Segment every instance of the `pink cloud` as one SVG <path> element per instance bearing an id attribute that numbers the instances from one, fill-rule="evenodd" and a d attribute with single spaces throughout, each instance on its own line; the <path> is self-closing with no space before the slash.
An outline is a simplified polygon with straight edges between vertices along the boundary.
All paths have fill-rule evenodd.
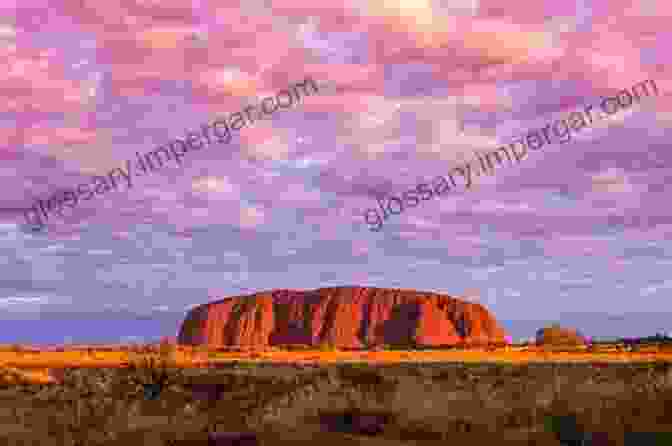
<path id="1" fill-rule="evenodd" d="M 327 81 L 331 84 L 338 86 L 339 92 L 346 92 L 355 90 L 360 91 L 380 91 L 384 81 L 384 67 L 379 65 L 341 64 L 331 63 L 329 64 L 305 64 L 303 67 L 304 76 L 311 76 L 318 81 L 323 80 Z"/>
<path id="2" fill-rule="evenodd" d="M 507 108 L 512 106 L 511 100 L 510 96 L 506 95 L 502 90 L 492 83 L 468 83 L 463 86 L 459 94 L 464 97 L 463 101 L 468 104 L 480 107 L 499 108 Z"/>
<path id="3" fill-rule="evenodd" d="M 309 189 L 306 185 L 299 183 L 289 183 L 285 189 L 286 195 L 283 195 L 283 200 L 286 199 L 286 200 L 299 206 L 307 206 L 322 207 L 323 199 L 322 195 L 318 190 L 313 188 Z"/>
<path id="4" fill-rule="evenodd" d="M 111 66 L 112 90 L 126 94 L 144 94 L 144 90 L 152 87 L 150 81 L 167 80 L 190 80 L 197 86 L 202 86 L 201 73 L 221 67 L 238 65 L 242 70 L 257 75 L 260 58 L 267 56 L 264 63 L 270 63 L 288 53 L 287 36 L 269 31 L 261 33 L 256 25 L 268 25 L 268 19 L 248 20 L 235 10 L 227 9 L 228 26 L 213 28 L 197 22 L 194 14 L 188 14 L 180 20 L 175 20 L 178 15 L 192 9 L 187 3 L 175 2 L 161 12 L 163 5 L 152 4 L 152 8 L 131 6 L 123 8 L 115 3 L 94 10 L 67 2 L 66 10 L 84 29 L 95 34 L 98 45 L 98 60 Z M 233 85 L 233 92 L 241 96 L 249 95 L 258 85 L 250 85 L 241 91 L 239 86 Z M 226 53 L 221 52 L 223 47 L 227 48 Z"/>
<path id="5" fill-rule="evenodd" d="M 265 218 L 265 214 L 263 210 L 259 208 L 253 207 L 241 207 L 240 214 L 240 218 L 237 226 L 244 228 L 254 228 L 263 225 Z"/>
<path id="6" fill-rule="evenodd" d="M 265 90 L 275 91 L 286 87 L 288 83 L 294 82 L 303 75 L 301 68 L 306 57 L 306 50 L 290 47 L 285 34 L 268 32 L 249 38 L 238 37 L 228 29 L 224 31 L 216 31 L 208 34 L 206 47 L 195 45 L 186 37 L 186 30 L 178 29 L 171 33 L 169 29 L 161 31 L 143 31 L 136 36 L 104 35 L 101 39 L 101 59 L 107 61 L 112 67 L 112 88 L 142 94 L 144 89 L 151 87 L 151 81 L 168 80 L 182 80 L 191 81 L 194 87 L 194 100 L 221 103 L 221 99 L 228 97 L 238 98 L 251 96 Z M 242 40 L 240 47 L 232 41 L 226 52 L 222 54 L 220 41 L 228 45 L 232 38 Z M 138 45 L 138 39 L 151 40 L 153 46 Z"/>
<path id="7" fill-rule="evenodd" d="M 272 127 L 261 123 L 255 123 L 254 127 L 246 127 L 241 130 L 238 135 L 241 145 L 252 146 L 260 145 L 271 141 L 276 133 Z"/>
<path id="8" fill-rule="evenodd" d="M 491 61 L 525 63 L 531 56 L 536 59 L 556 56 L 557 50 L 550 42 L 550 33 L 542 27 L 529 25 L 525 27 L 505 20 L 479 17 L 463 17 L 438 14 L 436 9 L 431 7 L 429 3 L 413 5 L 399 2 L 400 9 L 385 9 L 386 15 L 380 17 L 386 25 L 372 28 L 377 37 L 370 40 L 376 41 L 385 35 L 394 41 L 383 40 L 388 49 L 397 48 L 398 42 L 407 47 L 402 41 L 410 37 L 414 46 L 422 48 L 425 54 L 453 59 L 455 66 L 455 56 L 465 57 L 472 56 Z"/>
<path id="9" fill-rule="evenodd" d="M 347 7 L 344 3 L 334 2 L 317 2 L 310 0 L 272 0 L 270 3 L 270 10 L 273 15 L 277 14 L 300 18 L 311 17 L 315 17 L 319 19 L 320 29 L 326 31 L 333 31 L 352 30 L 366 26 L 367 18 L 360 15 L 358 10 L 353 7 L 358 4 L 353 2 L 351 7 Z"/>
<path id="10" fill-rule="evenodd" d="M 65 78 L 62 62 L 56 58 L 53 52 L 23 47 L 19 48 L 11 46 L 0 49 L 0 57 L 4 56 L 5 61 L 4 69 L 0 71 L 0 95 L 3 99 L 0 111 L 11 112 L 52 111 L 72 111 L 79 108 L 84 101 L 80 83 Z"/>
<path id="11" fill-rule="evenodd" d="M 396 25 L 392 22 L 386 26 L 372 26 L 369 30 L 369 53 L 374 63 L 383 64 L 395 63 L 400 64 L 405 63 L 409 60 L 421 60 L 425 63 L 435 65 L 434 75 L 436 79 L 452 81 L 453 85 L 463 82 L 505 80 L 520 74 L 527 75 L 547 76 L 553 70 L 553 63 L 562 57 L 564 47 L 558 45 L 552 34 L 541 27 L 522 27 L 518 24 L 507 23 L 500 20 L 462 17 L 440 17 L 432 26 L 415 24 L 405 25 Z"/>
<path id="12" fill-rule="evenodd" d="M 368 256 L 371 252 L 370 246 L 362 244 L 359 242 L 352 241 L 351 246 L 351 252 L 353 256 L 358 257 L 364 257 Z"/>
<path id="13" fill-rule="evenodd" d="M 369 110 L 370 101 L 374 96 L 358 93 L 350 93 L 346 92 L 333 95 L 325 94 L 319 94 L 302 98 L 301 108 L 309 112 L 335 112 L 352 113 L 365 112 Z"/>
<path id="14" fill-rule="evenodd" d="M 632 192 L 633 188 L 628 175 L 623 169 L 615 169 L 608 169 L 592 176 L 591 181 L 592 190 L 596 192 Z"/>
<path id="15" fill-rule="evenodd" d="M 103 4 L 98 4 L 90 0 L 62 0 L 61 12 L 70 16 L 74 22 L 89 29 L 120 28 L 131 26 L 135 24 L 143 25 L 149 22 L 187 23 L 196 20 L 198 16 L 191 1 L 187 0 L 170 0 L 163 2 L 134 2 L 115 0 L 108 1 Z"/>
<path id="16" fill-rule="evenodd" d="M 188 228 L 195 225 L 212 224 L 228 224 L 243 229 L 253 229 L 264 225 L 267 218 L 267 212 L 262 208 L 243 204 L 239 201 L 221 201 L 215 206 L 187 206 L 180 212 L 175 212 L 171 209 L 166 208 L 165 212 L 150 211 L 154 214 L 153 218 L 161 221 L 161 217 L 165 217 L 166 221 L 178 228 Z"/>
<path id="17" fill-rule="evenodd" d="M 30 132 L 26 132 L 25 144 L 45 145 L 60 145 L 83 144 L 90 144 L 95 142 L 97 132 L 85 130 L 81 128 L 56 128 L 38 125 L 31 127 Z"/>
<path id="18" fill-rule="evenodd" d="M 206 1 L 199 10 L 204 16 L 197 19 L 187 2 L 175 2 L 167 8 L 162 4 L 152 4 L 152 8 L 130 6 L 122 8 L 116 3 L 94 10 L 89 7 L 81 8 L 73 2 L 67 2 L 66 10 L 74 19 L 97 37 L 100 59 L 110 64 L 115 72 L 118 65 L 131 70 L 144 71 L 150 66 L 154 77 L 161 79 L 189 79 L 198 83 L 200 74 L 211 68 L 236 66 L 256 77 L 262 68 L 280 64 L 286 65 L 277 69 L 277 73 L 284 73 L 284 69 L 306 59 L 305 49 L 293 48 L 286 33 L 276 30 L 272 17 L 246 15 L 238 8 L 226 7 Z M 201 21 L 204 17 L 209 17 L 217 26 Z M 112 73 L 114 78 L 125 76 Z M 184 17 L 178 20 L 178 15 L 184 13 Z M 140 89 L 139 85 L 130 90 Z"/>
<path id="19" fill-rule="evenodd" d="M 554 17 L 563 16 L 574 16 L 577 12 L 576 4 L 573 2 L 560 2 L 544 1 L 521 3 L 517 4 L 501 0 L 479 0 L 479 12 L 482 16 L 492 18 L 505 19 L 515 23 L 537 24 L 541 24 Z"/>
<path id="20" fill-rule="evenodd" d="M 25 130 L 21 128 L 0 128 L 0 146 L 7 146 L 8 150 L 3 150 L 2 153 L 5 154 L 13 153 L 13 149 L 14 149 L 16 145 L 20 145 L 23 141 Z"/>
<path id="21" fill-rule="evenodd" d="M 164 0 L 160 1 L 137 1 L 132 3 L 128 2 L 124 2 L 124 8 L 131 14 L 143 17 L 149 17 L 156 20 L 163 20 L 177 22 L 197 20 L 199 17 L 197 8 L 195 8 L 195 3 L 191 0 Z"/>
<path id="22" fill-rule="evenodd" d="M 222 67 L 223 68 L 213 68 L 198 75 L 199 86 L 205 89 L 211 94 L 239 97 L 252 97 L 257 94 L 262 84 L 258 79 L 246 73 Z"/>
<path id="23" fill-rule="evenodd" d="M 195 100 L 220 104 L 231 97 L 248 97 L 264 90 L 277 90 L 296 80 L 295 72 L 300 76 L 312 72 L 331 76 L 354 89 L 371 89 L 382 81 L 382 73 L 375 74 L 375 68 L 352 66 L 327 67 L 315 64 L 306 66 L 307 50 L 296 46 L 292 36 L 278 30 L 270 16 L 248 16 L 236 8 L 225 7 L 209 2 L 203 4 L 204 9 L 220 27 L 203 27 L 187 17 L 183 20 L 168 20 L 165 14 L 157 13 L 149 14 L 149 9 L 130 6 L 122 8 L 117 2 L 94 11 L 90 6 L 78 7 L 67 1 L 66 11 L 87 30 L 96 34 L 99 61 L 110 64 L 111 91 L 123 95 L 145 95 L 156 86 L 155 82 L 163 80 L 185 80 L 193 82 Z M 194 35 L 206 30 L 201 46 L 194 42 Z M 176 12 L 187 7 L 176 1 Z M 227 79 L 227 70 L 237 74 Z M 223 54 L 221 50 L 223 46 L 228 50 Z"/>
<path id="24" fill-rule="evenodd" d="M 174 50 L 187 39 L 194 35 L 200 29 L 196 26 L 153 26 L 141 30 L 131 35 L 136 45 L 153 50 L 163 50 L 167 49 Z"/>

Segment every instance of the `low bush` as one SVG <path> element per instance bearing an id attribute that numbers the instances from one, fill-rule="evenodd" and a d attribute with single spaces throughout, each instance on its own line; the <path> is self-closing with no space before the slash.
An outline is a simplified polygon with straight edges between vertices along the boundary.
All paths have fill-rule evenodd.
<path id="1" fill-rule="evenodd" d="M 283 350 L 288 351 L 305 351 L 314 350 L 315 348 L 314 346 L 305 344 L 285 344 L 277 346 Z"/>
<path id="2" fill-rule="evenodd" d="M 327 342 L 324 342 L 319 344 L 317 349 L 320 351 L 327 352 L 331 352 L 338 351 L 338 348 L 332 344 L 331 344 Z"/>

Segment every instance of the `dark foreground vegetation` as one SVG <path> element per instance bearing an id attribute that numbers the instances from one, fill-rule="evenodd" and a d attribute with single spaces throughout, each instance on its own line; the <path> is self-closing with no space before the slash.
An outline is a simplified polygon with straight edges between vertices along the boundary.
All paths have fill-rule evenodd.
<path id="1" fill-rule="evenodd" d="M 320 366 L 237 362 L 200 369 L 176 369 L 159 356 L 145 355 L 126 368 L 106 369 L 84 368 L 60 370 L 58 384 L 30 384 L 6 378 L 0 392 L 0 445 L 36 444 L 45 445 L 222 445 L 383 445 L 514 444 L 565 445 L 672 445 L 672 368 L 668 362 L 618 364 L 555 363 L 519 364 L 402 363 L 391 365 L 338 364 Z"/>

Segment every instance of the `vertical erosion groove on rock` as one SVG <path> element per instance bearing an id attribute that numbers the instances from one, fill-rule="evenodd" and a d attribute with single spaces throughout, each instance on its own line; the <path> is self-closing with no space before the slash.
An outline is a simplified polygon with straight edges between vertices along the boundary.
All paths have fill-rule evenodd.
<path id="1" fill-rule="evenodd" d="M 247 296 L 236 296 L 209 303 L 192 309 L 186 317 L 180 329 L 178 343 L 191 345 L 206 344 L 213 346 L 236 345 L 251 347 L 261 347 L 297 344 L 315 346 L 326 343 L 339 348 L 361 348 L 388 344 L 425 346 L 454 345 L 460 342 L 503 343 L 507 334 L 489 311 L 482 305 L 435 293 L 419 293 L 411 291 L 361 287 L 338 287 L 304 291 L 280 290 L 258 293 Z"/>

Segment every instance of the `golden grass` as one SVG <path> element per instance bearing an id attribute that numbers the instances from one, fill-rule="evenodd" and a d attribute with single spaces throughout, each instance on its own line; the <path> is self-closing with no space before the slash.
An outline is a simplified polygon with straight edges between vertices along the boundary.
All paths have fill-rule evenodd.
<path id="1" fill-rule="evenodd" d="M 672 352 L 657 352 L 653 351 L 639 352 L 555 352 L 535 350 L 519 351 L 508 349 L 500 349 L 488 352 L 477 349 L 473 350 L 377 351 L 322 351 L 318 350 L 282 351 L 277 349 L 264 351 L 230 352 L 220 352 L 194 353 L 189 349 L 179 348 L 174 350 L 167 356 L 174 366 L 182 368 L 200 367 L 210 363 L 224 363 L 232 361 L 242 361 L 256 363 L 318 363 L 323 364 L 353 362 L 364 362 L 372 364 L 407 362 L 427 363 L 434 362 L 494 362 L 515 364 L 530 362 L 627 362 L 672 361 Z M 80 350 L 52 351 L 33 353 L 6 351 L 0 352 L 0 368 L 12 367 L 15 371 L 21 369 L 26 378 L 34 382 L 47 382 L 52 379 L 46 370 L 70 367 L 99 368 L 112 368 L 125 367 L 137 357 L 138 353 L 121 350 L 115 351 L 97 351 L 93 348 L 92 353 Z M 155 352 L 157 358 L 162 356 Z"/>
<path id="2" fill-rule="evenodd" d="M 653 431 L 655 423 L 672 426 L 672 378 L 668 363 L 626 367 L 516 366 L 526 362 L 607 362 L 670 361 L 671 353 L 621 353 L 517 351 L 502 349 L 488 352 L 481 350 L 407 351 L 293 351 L 205 352 L 201 350 L 194 355 L 187 349 L 165 349 L 161 352 L 75 350 L 29 354 L 17 350 L 0 354 L 6 373 L 37 381 L 51 374 L 57 386 L 3 386 L 0 415 L 0 430 L 10 430 L 0 435 L 0 444 L 17 444 L 40 437 L 39 444 L 107 446 L 134 444 L 161 446 L 183 444 L 166 440 L 184 438 L 190 444 L 206 444 L 205 429 L 253 431 L 259 433 L 263 445 L 304 444 L 299 438 L 285 437 L 289 429 L 306 430 L 305 443 L 360 444 L 399 446 L 418 440 L 438 445 L 450 438 L 451 442 L 481 444 L 528 444 L 558 444 L 556 433 L 544 431 L 548 420 L 576 414 L 581 432 L 605 432 L 618 436 L 620 431 Z M 380 433 L 364 438 L 360 434 L 330 430 L 318 423 L 320 416 L 336 416 L 339 412 L 369 416 L 374 413 L 390 416 L 391 421 Z M 147 385 L 157 382 L 142 364 L 156 364 L 149 359 L 176 361 L 166 369 L 174 381 L 161 390 L 160 398 L 147 393 Z M 205 361 L 225 363 L 240 361 L 240 366 L 210 371 L 175 370 L 173 366 L 196 367 Z M 102 368 L 105 363 L 119 368 L 138 363 L 138 370 L 75 370 L 79 368 Z M 305 361 L 321 364 L 321 368 L 295 366 Z M 35 364 L 52 362 L 50 374 Z M 435 368 L 434 361 L 454 363 Z M 278 367 L 255 367 L 277 361 Z M 400 362 L 398 367 L 375 367 Z M 65 364 L 74 369 L 58 369 Z M 351 361 L 365 364 L 344 364 Z"/>
<path id="3" fill-rule="evenodd" d="M 44 384 L 55 383 L 56 379 L 50 374 L 49 368 L 31 369 L 21 369 L 14 367 L 3 367 L 2 370 L 5 380 L 14 381 L 22 381 L 27 383 Z"/>

